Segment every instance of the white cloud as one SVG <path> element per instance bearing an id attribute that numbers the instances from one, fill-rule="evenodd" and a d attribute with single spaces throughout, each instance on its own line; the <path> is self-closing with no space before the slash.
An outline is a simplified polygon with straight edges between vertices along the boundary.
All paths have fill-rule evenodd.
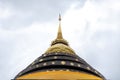
<path id="1" fill-rule="evenodd" d="M 5 6 L 1 3 L 0 4 L 0 19 L 6 19 L 12 16 L 13 14 L 11 9 L 9 8 L 11 7 Z"/>
<path id="2" fill-rule="evenodd" d="M 65 34 L 68 38 L 66 39 L 69 40 L 71 44 L 75 49 L 76 52 L 80 54 L 78 55 L 87 60 L 87 61 L 102 73 L 104 74 L 107 79 L 119 79 L 117 74 L 118 74 L 117 70 L 119 69 L 120 65 L 117 58 L 120 56 L 118 53 L 120 52 L 118 48 L 120 48 L 120 46 L 117 44 L 120 44 L 119 39 L 120 41 L 120 38 L 118 38 L 120 33 L 118 32 L 120 31 L 119 24 L 120 24 L 119 21 L 120 8 L 118 8 L 119 6 L 120 1 L 104 1 L 100 3 L 96 1 L 92 1 L 88 0 L 82 8 L 75 8 L 75 5 L 70 8 L 66 13 L 63 18 L 63 30 L 67 33 Z M 119 67 L 116 67 L 115 71 L 113 69 L 113 66 L 116 65 Z M 110 74 L 110 70 L 113 70 Z M 114 77 L 111 76 L 114 75 Z"/>

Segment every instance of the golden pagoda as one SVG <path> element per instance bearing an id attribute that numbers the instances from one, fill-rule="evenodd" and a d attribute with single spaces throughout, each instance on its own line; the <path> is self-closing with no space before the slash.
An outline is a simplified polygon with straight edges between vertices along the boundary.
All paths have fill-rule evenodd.
<path id="1" fill-rule="evenodd" d="M 74 80 L 76 79 L 81 80 L 106 80 L 102 74 L 101 74 L 96 70 L 92 67 L 85 61 L 77 55 L 74 51 L 69 45 L 67 41 L 63 38 L 61 28 L 61 17 L 59 14 L 59 27 L 57 37 L 54 41 L 52 41 L 51 45 L 46 52 L 39 57 L 26 68 L 18 74 L 15 78 L 15 80 L 22 80 L 26 79 L 28 80 L 32 79 L 45 80 L 43 79 L 47 80 L 51 80 L 49 79 L 56 80 L 65 80 L 63 79 Z"/>

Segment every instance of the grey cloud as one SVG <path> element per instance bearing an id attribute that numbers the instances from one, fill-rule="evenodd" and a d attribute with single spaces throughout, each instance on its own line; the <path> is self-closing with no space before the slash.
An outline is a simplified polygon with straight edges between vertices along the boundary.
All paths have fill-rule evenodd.
<path id="1" fill-rule="evenodd" d="M 39 23 L 46 21 L 50 21 L 54 20 L 55 17 L 58 16 L 59 12 L 60 13 L 64 14 L 66 10 L 70 7 L 70 5 L 75 3 L 77 2 L 81 2 L 82 5 L 83 0 L 73 0 L 75 1 L 71 0 L 1 0 L 1 3 L 5 4 L 2 6 L 7 5 L 8 9 L 10 7 L 14 14 L 8 19 L 2 20 L 1 25 L 2 23 L 1 27 L 5 29 L 13 29 L 13 30 L 18 28 L 22 28 L 28 26 L 34 22 L 37 21 L 41 22 Z"/>

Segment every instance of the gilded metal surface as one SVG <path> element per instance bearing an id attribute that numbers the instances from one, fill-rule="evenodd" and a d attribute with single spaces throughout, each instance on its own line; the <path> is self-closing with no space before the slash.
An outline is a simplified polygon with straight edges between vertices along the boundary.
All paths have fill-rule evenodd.
<path id="1" fill-rule="evenodd" d="M 62 70 L 62 69 L 57 71 L 53 69 L 54 70 L 49 71 L 39 72 L 35 72 L 30 74 L 24 75 L 20 77 L 17 78 L 17 80 L 32 80 L 30 79 L 35 80 L 103 80 L 103 79 L 97 76 L 89 74 L 90 73 L 80 72 L 73 72 L 68 70 L 66 71 L 67 70 Z"/>
<path id="2" fill-rule="evenodd" d="M 75 52 L 73 51 L 74 50 L 70 48 L 70 47 L 63 44 L 56 44 L 54 45 L 49 48 L 48 49 L 45 53 L 45 54 L 54 53 L 60 52 L 63 53 L 75 54 Z"/>

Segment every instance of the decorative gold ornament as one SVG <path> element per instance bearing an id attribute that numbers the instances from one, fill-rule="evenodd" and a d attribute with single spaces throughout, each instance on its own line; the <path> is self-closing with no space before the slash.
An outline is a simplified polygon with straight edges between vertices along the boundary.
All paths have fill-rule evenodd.
<path id="1" fill-rule="evenodd" d="M 98 74 L 98 73 L 95 69 L 95 73 Z"/>
<path id="2" fill-rule="evenodd" d="M 57 59 L 57 56 L 54 56 L 54 59 Z"/>
<path id="3" fill-rule="evenodd" d="M 78 67 L 81 67 L 80 63 L 79 65 L 78 63 Z"/>
<path id="4" fill-rule="evenodd" d="M 52 64 L 55 64 L 55 62 L 52 62 Z"/>
<path id="5" fill-rule="evenodd" d="M 69 64 L 73 66 L 74 64 L 75 63 L 71 63 Z"/>
<path id="6" fill-rule="evenodd" d="M 48 64 L 45 63 L 42 65 L 46 66 Z"/>
<path id="7" fill-rule="evenodd" d="M 66 71 L 71 71 L 68 69 L 66 69 Z"/>
<path id="8" fill-rule="evenodd" d="M 87 67 L 88 70 L 90 70 L 90 67 Z"/>
<path id="9" fill-rule="evenodd" d="M 40 62 L 44 60 L 42 59 L 39 60 Z"/>
<path id="10" fill-rule="evenodd" d="M 78 61 L 78 59 L 74 59 L 77 61 Z"/>
<path id="11" fill-rule="evenodd" d="M 61 64 L 64 65 L 67 63 L 65 61 L 61 61 Z"/>

